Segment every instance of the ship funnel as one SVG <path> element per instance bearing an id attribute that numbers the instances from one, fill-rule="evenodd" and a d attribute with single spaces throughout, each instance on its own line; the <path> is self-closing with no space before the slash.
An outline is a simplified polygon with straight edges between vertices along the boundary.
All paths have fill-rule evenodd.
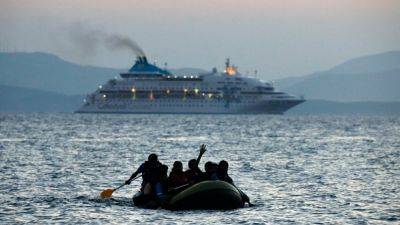
<path id="1" fill-rule="evenodd" d="M 146 56 L 138 56 L 136 62 L 140 64 L 148 64 L 148 62 Z"/>
<path id="2" fill-rule="evenodd" d="M 165 74 L 169 75 L 171 74 L 169 71 L 158 68 L 156 65 L 149 63 L 146 56 L 137 56 L 136 59 L 135 63 L 131 68 L 129 71 L 130 73 L 141 74 L 147 74 L 145 75 L 154 74 L 152 75 L 156 74 L 160 75 L 161 74 L 165 75 Z"/>

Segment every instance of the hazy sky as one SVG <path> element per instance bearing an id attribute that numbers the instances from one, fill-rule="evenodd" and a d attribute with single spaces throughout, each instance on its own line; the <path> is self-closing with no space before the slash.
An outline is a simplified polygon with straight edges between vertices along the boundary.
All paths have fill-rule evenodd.
<path id="1" fill-rule="evenodd" d="M 102 48 L 95 52 L 84 52 L 82 47 L 71 41 L 71 32 L 78 23 L 90 30 L 98 30 L 128 36 L 136 41 L 146 53 L 150 61 L 157 60 L 159 65 L 168 62 L 168 68 L 193 67 L 209 69 L 215 66 L 222 69 L 225 58 L 229 56 L 234 64 L 238 65 L 241 72 L 259 70 L 259 76 L 268 80 L 281 77 L 302 75 L 320 70 L 325 70 L 349 58 L 392 50 L 400 50 L 400 0 L 199 0 L 195 1 L 189 0 L 111 0 L 106 1 L 100 0 L 0 0 L 0 48 L 16 49 L 20 51 L 42 51 L 54 53 L 65 59 L 82 64 L 86 64 L 124 68 L 131 66 L 135 57 L 128 51 L 112 51 Z"/>

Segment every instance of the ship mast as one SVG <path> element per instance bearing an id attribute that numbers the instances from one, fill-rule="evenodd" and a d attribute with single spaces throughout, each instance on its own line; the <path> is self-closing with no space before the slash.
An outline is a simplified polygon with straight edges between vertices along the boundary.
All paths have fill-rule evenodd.
<path id="1" fill-rule="evenodd" d="M 228 71 L 228 69 L 230 66 L 230 58 L 228 58 L 230 57 L 226 58 L 225 66 L 226 65 L 225 71 Z"/>

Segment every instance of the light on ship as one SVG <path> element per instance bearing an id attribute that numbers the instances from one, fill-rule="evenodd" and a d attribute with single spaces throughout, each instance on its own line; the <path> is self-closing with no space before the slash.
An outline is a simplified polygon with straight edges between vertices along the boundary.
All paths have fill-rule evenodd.
<path id="1" fill-rule="evenodd" d="M 225 73 L 231 76 L 235 75 L 236 73 L 236 69 L 232 66 L 228 66 L 230 67 L 227 67 L 225 71 L 227 72 Z"/>
<path id="2" fill-rule="evenodd" d="M 154 96 L 153 91 L 151 91 L 149 96 L 150 100 L 154 100 Z"/>
<path id="3" fill-rule="evenodd" d="M 133 94 L 132 99 L 135 100 L 136 98 L 136 89 L 134 88 L 132 88 L 131 91 Z"/>
<path id="4" fill-rule="evenodd" d="M 103 96 L 103 98 L 106 98 L 107 97 L 104 93 Z"/>
<path id="5" fill-rule="evenodd" d="M 197 88 L 194 89 L 195 94 L 198 94 L 199 93 L 199 89 Z"/>
<path id="6" fill-rule="evenodd" d="M 186 97 L 188 90 L 189 89 L 185 88 L 183 90 L 184 92 L 183 99 L 186 99 Z"/>

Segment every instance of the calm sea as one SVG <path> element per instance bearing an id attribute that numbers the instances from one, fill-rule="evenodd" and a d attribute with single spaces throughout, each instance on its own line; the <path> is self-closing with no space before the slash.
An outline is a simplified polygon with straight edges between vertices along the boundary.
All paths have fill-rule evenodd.
<path id="1" fill-rule="evenodd" d="M 297 117 L 293 116 L 243 115 L 85 115 L 72 114 L 0 114 L 0 224 L 29 223 L 108 223 L 115 224 L 130 223 L 155 224 L 289 224 L 334 223 L 357 224 L 398 224 L 400 220 L 400 117 L 316 116 Z M 136 181 L 114 193 L 112 200 L 101 200 L 97 197 L 103 189 L 116 187 L 124 182 L 149 153 L 157 153 L 162 162 L 170 165 L 176 160 L 182 160 L 186 166 L 188 160 L 197 156 L 198 146 L 203 143 L 209 147 L 201 163 L 202 167 L 206 161 L 228 160 L 230 164 L 230 173 L 236 184 L 250 196 L 256 207 L 227 211 L 192 211 L 176 212 L 139 209 L 133 206 L 130 199 L 139 187 L 140 182 Z"/>

